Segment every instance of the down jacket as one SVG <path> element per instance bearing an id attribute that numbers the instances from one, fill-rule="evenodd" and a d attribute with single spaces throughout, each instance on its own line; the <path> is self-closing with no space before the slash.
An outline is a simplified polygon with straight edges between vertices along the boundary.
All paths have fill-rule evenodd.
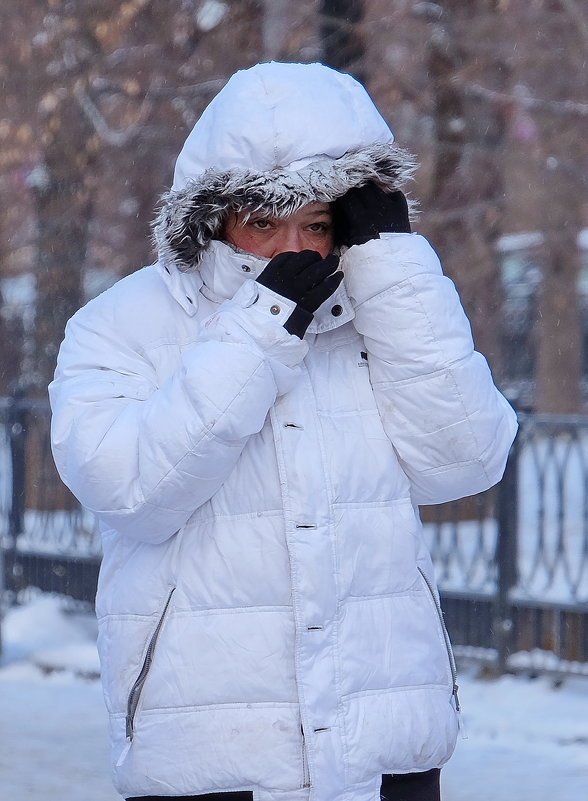
<path id="1" fill-rule="evenodd" d="M 97 599 L 102 677 L 110 721 L 115 786 L 124 795 L 181 795 L 244 790 L 263 801 L 376 801 L 383 773 L 422 771 L 443 765 L 453 752 L 457 729 L 455 671 L 416 507 L 483 491 L 500 479 L 516 427 L 514 412 L 494 386 L 485 359 L 473 349 L 469 326 L 455 290 L 426 239 L 417 234 L 389 234 L 346 251 L 340 260 L 345 282 L 319 310 L 303 341 L 282 328 L 294 304 L 253 281 L 267 263 L 214 237 L 226 208 L 259 206 L 284 215 L 312 200 L 329 200 L 370 179 L 390 188 L 401 186 L 412 169 L 362 87 L 350 78 L 318 65 L 267 64 L 237 74 L 206 111 L 179 157 L 174 187 L 164 200 L 157 224 L 159 261 L 124 279 L 78 312 L 69 323 L 50 392 L 53 409 L 53 449 L 63 480 L 102 523 L 104 554 Z"/>

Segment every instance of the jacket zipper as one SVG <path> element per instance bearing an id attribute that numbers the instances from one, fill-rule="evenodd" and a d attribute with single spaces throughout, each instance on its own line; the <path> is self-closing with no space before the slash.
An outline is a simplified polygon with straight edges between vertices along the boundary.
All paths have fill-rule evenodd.
<path id="1" fill-rule="evenodd" d="M 463 738 L 467 738 L 464 731 L 458 692 L 459 688 L 457 681 L 457 667 L 450 638 L 445 623 L 442 610 L 438 599 L 430 580 L 421 568 L 416 566 L 423 579 L 433 602 L 442 631 L 451 672 L 452 684 L 452 694 L 458 721 L 458 726 Z"/>
<path id="2" fill-rule="evenodd" d="M 132 742 L 134 734 L 134 721 L 142 691 L 151 667 L 154 652 L 158 638 L 160 633 L 175 589 L 175 587 L 170 590 L 160 617 L 149 642 L 143 663 L 140 671 L 129 693 L 127 701 L 126 728 L 126 738 L 129 744 Z"/>
<path id="3" fill-rule="evenodd" d="M 306 741 L 303 727 L 301 725 L 302 747 L 302 761 L 303 777 L 303 781 L 302 788 L 310 788 L 311 786 L 306 745 Z"/>

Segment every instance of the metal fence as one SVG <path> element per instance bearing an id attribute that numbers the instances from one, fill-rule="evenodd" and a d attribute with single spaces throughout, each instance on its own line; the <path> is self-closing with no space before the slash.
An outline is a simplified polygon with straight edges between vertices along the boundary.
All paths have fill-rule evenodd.
<path id="1" fill-rule="evenodd" d="M 494 671 L 519 670 L 535 673 L 588 674 L 588 417 L 520 416 L 521 426 L 502 483 L 488 492 L 458 502 L 421 509 L 426 537 L 432 553 L 446 617 L 458 659 L 472 658 L 487 663 Z M 17 396 L 0 400 L 0 560 L 0 581 L 4 581 L 3 604 L 14 602 L 25 588 L 34 587 L 91 604 L 95 594 L 100 558 L 100 539 L 94 518 L 82 509 L 57 476 L 49 448 L 49 411 L 47 403 Z"/>
<path id="2" fill-rule="evenodd" d="M 421 510 L 441 589 L 447 624 L 459 655 L 488 661 L 497 671 L 522 670 L 534 673 L 563 673 L 588 675 L 588 417 L 519 415 L 520 429 L 501 484 L 487 492 L 455 503 Z"/>
<path id="3" fill-rule="evenodd" d="M 20 592 L 31 587 L 58 594 L 89 604 L 93 603 L 101 555 L 100 535 L 94 517 L 82 508 L 60 480 L 54 465 L 50 449 L 50 410 L 47 402 L 30 400 L 18 396 L 0 399 L 0 552 L 3 563 L 0 578 L 3 606 L 16 600 Z"/>

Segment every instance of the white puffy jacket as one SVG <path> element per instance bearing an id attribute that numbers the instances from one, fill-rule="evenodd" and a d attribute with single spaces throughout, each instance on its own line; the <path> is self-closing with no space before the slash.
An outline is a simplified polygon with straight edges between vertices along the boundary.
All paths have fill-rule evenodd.
<path id="1" fill-rule="evenodd" d="M 514 413 L 493 384 L 485 359 L 473 350 L 469 327 L 455 290 L 425 239 L 415 234 L 391 234 L 349 249 L 341 259 L 345 282 L 320 309 L 303 341 L 282 328 L 294 305 L 253 280 L 267 262 L 212 239 L 202 248 L 197 269 L 182 271 L 165 250 L 159 262 L 123 280 L 77 313 L 68 325 L 51 391 L 54 457 L 65 483 L 102 520 L 104 551 L 97 602 L 103 682 L 110 719 L 115 785 L 122 795 L 184 795 L 247 789 L 259 801 L 375 801 L 383 774 L 425 770 L 443 765 L 454 749 L 457 726 L 454 667 L 415 507 L 483 491 L 500 479 L 516 427 Z"/>

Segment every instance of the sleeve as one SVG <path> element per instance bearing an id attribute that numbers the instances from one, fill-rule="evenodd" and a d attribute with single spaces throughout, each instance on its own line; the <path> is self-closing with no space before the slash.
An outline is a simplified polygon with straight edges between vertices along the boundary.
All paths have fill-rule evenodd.
<path id="1" fill-rule="evenodd" d="M 122 313 L 107 298 L 82 309 L 69 321 L 59 355 L 55 378 L 49 388 L 52 410 L 52 448 L 59 473 L 76 497 L 106 525 L 131 538 L 152 543 L 162 542 L 177 531 L 197 508 L 212 497 L 232 471 L 249 437 L 260 430 L 277 396 L 289 390 L 299 375 L 299 364 L 306 354 L 308 345 L 285 331 L 282 324 L 291 311 L 290 302 L 248 280 L 231 301 L 224 302 L 217 312 L 203 322 L 197 339 L 182 350 L 179 366 L 159 387 L 154 366 L 136 339 L 137 315 L 146 315 L 139 302 Z"/>
<path id="2" fill-rule="evenodd" d="M 515 412 L 495 386 L 486 360 L 474 348 L 469 324 L 452 281 L 444 276 L 437 256 L 426 240 L 418 234 L 382 234 L 381 238 L 349 249 L 341 259 L 347 290 L 355 309 L 355 325 L 365 342 L 371 379 L 379 411 L 386 433 L 396 450 L 403 468 L 411 482 L 414 502 L 418 504 L 440 503 L 481 492 L 500 481 L 517 427 Z"/>

